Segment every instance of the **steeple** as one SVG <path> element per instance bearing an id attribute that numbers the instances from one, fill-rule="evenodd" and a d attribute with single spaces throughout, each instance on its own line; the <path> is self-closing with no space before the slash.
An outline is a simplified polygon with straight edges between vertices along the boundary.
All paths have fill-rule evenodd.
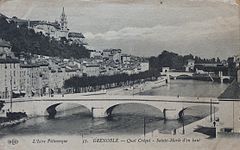
<path id="1" fill-rule="evenodd" d="M 63 7 L 61 16 L 60 17 L 60 24 L 61 30 L 66 31 L 67 29 L 67 17 L 65 13 L 64 7 Z"/>
<path id="2" fill-rule="evenodd" d="M 65 13 L 64 8 L 63 6 L 61 17 L 65 17 Z"/>

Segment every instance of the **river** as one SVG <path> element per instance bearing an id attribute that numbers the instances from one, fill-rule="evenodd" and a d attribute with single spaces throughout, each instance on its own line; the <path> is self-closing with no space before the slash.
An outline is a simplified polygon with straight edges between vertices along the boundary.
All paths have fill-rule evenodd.
<path id="1" fill-rule="evenodd" d="M 50 119 L 43 117 L 32 118 L 21 124 L 16 126 L 0 129 L 0 136 L 11 135 L 33 135 L 37 134 L 70 135 L 135 135 L 142 135 L 144 131 L 144 123 L 145 121 L 146 132 L 150 132 L 157 129 L 160 131 L 158 132 L 169 134 L 173 129 L 178 128 L 182 126 L 182 122 L 178 120 L 174 120 L 164 121 L 162 112 L 154 107 L 148 106 L 141 104 L 123 104 L 118 106 L 114 108 L 111 118 L 107 119 L 92 119 L 89 111 L 84 107 L 80 105 L 73 104 L 69 104 L 69 109 L 62 111 L 58 112 L 55 119 Z M 210 97 L 216 97 L 227 88 L 228 84 L 222 84 L 202 81 L 186 80 L 171 80 L 171 84 L 164 86 L 141 93 L 141 95 L 155 95 L 178 96 L 187 96 Z M 184 123 L 185 125 L 198 120 L 208 115 L 209 113 L 209 106 L 195 106 L 186 110 L 184 114 Z M 67 108 L 66 106 L 63 107 Z"/>

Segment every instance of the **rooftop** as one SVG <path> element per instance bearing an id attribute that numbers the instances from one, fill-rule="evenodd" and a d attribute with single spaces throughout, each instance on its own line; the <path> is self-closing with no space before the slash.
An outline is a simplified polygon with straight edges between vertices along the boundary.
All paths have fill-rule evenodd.
<path id="1" fill-rule="evenodd" d="M 57 22 L 50 22 L 42 21 L 38 21 L 40 22 L 36 22 L 34 23 L 35 27 L 37 25 L 46 25 L 55 27 L 56 29 L 60 29 L 60 24 Z M 32 23 L 33 23 L 33 22 L 32 21 Z"/>
<path id="2" fill-rule="evenodd" d="M 84 65 L 87 67 L 100 67 L 100 65 L 98 64 L 92 63 L 88 63 Z"/>
<path id="3" fill-rule="evenodd" d="M 104 49 L 103 52 L 112 52 L 116 51 L 117 52 L 121 52 L 121 49 Z"/>
<path id="4" fill-rule="evenodd" d="M 77 72 L 79 70 L 77 69 L 70 69 L 66 68 L 66 72 Z"/>
<path id="5" fill-rule="evenodd" d="M 11 63 L 20 63 L 20 61 L 16 59 L 7 58 L 5 59 L 0 59 L 0 64 Z"/>
<path id="6" fill-rule="evenodd" d="M 76 38 L 85 38 L 83 34 L 82 33 L 74 32 L 69 32 L 68 37 L 71 38 L 71 37 Z"/>
<path id="7" fill-rule="evenodd" d="M 32 68 L 39 67 L 41 65 L 35 64 L 21 64 L 21 66 L 20 64 L 21 68 Z"/>
<path id="8" fill-rule="evenodd" d="M 11 47 L 11 46 L 10 42 L 8 42 L 2 39 L 0 39 L 0 47 Z"/>

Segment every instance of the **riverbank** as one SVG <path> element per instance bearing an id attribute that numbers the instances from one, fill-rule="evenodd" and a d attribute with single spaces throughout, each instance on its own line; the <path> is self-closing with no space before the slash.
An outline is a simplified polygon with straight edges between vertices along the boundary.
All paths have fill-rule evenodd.
<path id="1" fill-rule="evenodd" d="M 112 88 L 106 90 L 102 90 L 93 92 L 77 93 L 65 94 L 55 94 L 52 96 L 56 98 L 69 97 L 85 96 L 102 95 L 138 95 L 142 93 L 153 89 L 156 88 L 167 85 L 166 80 L 165 78 L 159 78 L 158 80 L 152 81 L 147 81 L 143 83 L 135 84 L 133 85 L 135 86 L 124 86 Z M 44 95 L 46 96 L 42 96 L 41 98 L 48 97 L 50 96 L 48 95 Z M 36 98 L 38 97 L 34 97 L 32 98 Z"/>
<path id="2" fill-rule="evenodd" d="M 207 134 L 205 133 L 215 128 L 212 122 L 210 122 L 210 115 L 206 117 L 194 122 L 184 126 L 184 129 L 183 127 L 177 128 L 179 129 L 172 130 L 172 134 L 166 134 L 159 132 L 159 130 L 158 129 L 146 134 L 145 137 L 151 138 L 162 137 L 181 137 L 192 138 L 190 137 L 205 139 L 211 139 L 216 137 L 216 133 L 215 135 L 208 133 Z"/>
<path id="3" fill-rule="evenodd" d="M 17 125 L 26 121 L 29 119 L 30 119 L 30 118 L 26 116 L 24 117 L 14 119 L 10 119 L 10 118 L 6 116 L 7 117 L 0 117 L 0 129 L 13 126 Z"/>
<path id="4" fill-rule="evenodd" d="M 184 135 L 183 132 L 183 127 L 176 129 L 176 133 L 179 135 L 181 135 L 189 137 L 195 137 L 210 138 L 214 138 L 216 137 L 216 133 L 215 135 L 208 133 L 207 135 L 205 132 L 206 130 L 211 131 L 209 130 L 214 128 L 213 122 L 209 121 L 212 119 L 210 119 L 211 115 L 210 115 L 206 117 L 190 124 L 186 125 L 184 128 Z"/>
<path id="5" fill-rule="evenodd" d="M 109 89 L 106 94 L 111 95 L 138 95 L 142 93 L 153 89 L 158 88 L 162 86 L 166 86 L 167 85 L 166 80 L 165 78 L 159 78 L 158 80 L 152 81 L 147 81 L 143 83 L 139 84 L 135 84 L 132 88 L 128 86 L 121 87 Z"/>

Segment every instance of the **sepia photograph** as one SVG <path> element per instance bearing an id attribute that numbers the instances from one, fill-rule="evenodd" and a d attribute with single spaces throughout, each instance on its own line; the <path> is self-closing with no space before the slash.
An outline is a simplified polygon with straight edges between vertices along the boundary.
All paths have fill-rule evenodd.
<path id="1" fill-rule="evenodd" d="M 240 0 L 0 0 L 0 150 L 34 150 L 49 149 L 53 150 L 102 149 L 117 149 L 135 150 L 147 149 L 192 150 L 239 149 L 240 125 Z"/>

